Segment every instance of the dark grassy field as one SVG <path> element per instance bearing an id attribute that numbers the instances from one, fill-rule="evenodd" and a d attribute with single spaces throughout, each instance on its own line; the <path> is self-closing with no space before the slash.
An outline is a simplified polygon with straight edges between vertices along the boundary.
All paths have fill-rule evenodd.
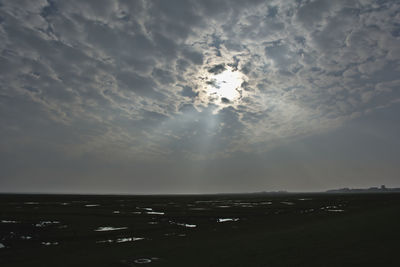
<path id="1" fill-rule="evenodd" d="M 263 194 L 180 196 L 94 196 L 42 195 L 0 195 L 0 266 L 194 266 L 400 266 L 400 194 L 292 194 L 270 195 Z M 100 227 L 115 227 L 110 231 L 103 231 L 109 229 Z"/>

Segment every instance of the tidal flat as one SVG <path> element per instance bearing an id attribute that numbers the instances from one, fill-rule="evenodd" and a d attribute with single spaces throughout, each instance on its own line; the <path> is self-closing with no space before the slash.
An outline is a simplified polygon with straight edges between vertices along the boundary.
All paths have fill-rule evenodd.
<path id="1" fill-rule="evenodd" d="M 299 193 L 261 194 L 185 195 L 133 196 L 119 195 L 29 195 L 7 194 L 0 195 L 0 266 L 175 266 L 398 266 L 398 252 L 400 248 L 400 193 L 333 194 L 321 193 Z"/>

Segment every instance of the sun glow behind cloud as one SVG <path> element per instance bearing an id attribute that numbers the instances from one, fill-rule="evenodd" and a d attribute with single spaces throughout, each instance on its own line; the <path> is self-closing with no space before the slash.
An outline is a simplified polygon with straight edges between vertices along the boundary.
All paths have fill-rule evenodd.
<path id="1" fill-rule="evenodd" d="M 233 70 L 230 66 L 227 69 L 220 73 L 212 75 L 207 83 L 207 94 L 213 99 L 218 100 L 222 103 L 228 103 L 233 102 L 241 98 L 242 94 L 241 85 L 244 81 L 244 76 L 241 72 Z"/>

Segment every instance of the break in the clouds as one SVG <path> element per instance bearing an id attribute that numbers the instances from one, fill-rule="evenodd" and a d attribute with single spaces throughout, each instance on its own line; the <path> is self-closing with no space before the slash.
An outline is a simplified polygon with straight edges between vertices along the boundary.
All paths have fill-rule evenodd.
<path id="1" fill-rule="evenodd" d="M 385 109 L 397 110 L 400 99 L 400 3 L 396 1 L 373 0 L 263 1 L 258 0 L 236 1 L 162 1 L 88 1 L 11 1 L 0 1 L 0 87 L 1 159 L 6 166 L 2 171 L 0 183 L 10 190 L 87 190 L 137 192 L 209 191 L 213 188 L 237 191 L 282 187 L 300 189 L 341 185 L 345 179 L 335 183 L 336 176 L 351 177 L 352 184 L 363 184 L 353 169 L 340 161 L 341 155 L 329 159 L 332 173 L 325 177 L 323 171 L 299 173 L 298 165 L 312 165 L 319 156 L 318 152 L 308 163 L 291 160 L 290 152 L 279 158 L 282 151 L 270 154 L 281 146 L 296 146 L 297 142 L 339 130 L 353 121 L 362 121 Z M 398 170 L 395 163 L 386 167 L 373 159 L 377 168 L 388 170 L 386 174 L 393 181 Z M 363 175 L 366 180 L 379 182 L 378 175 Z M 361 149 L 354 159 L 366 152 Z M 315 142 L 309 152 L 314 154 Z M 314 169 L 324 169 L 320 163 Z M 346 136 L 336 142 L 342 144 Z"/>

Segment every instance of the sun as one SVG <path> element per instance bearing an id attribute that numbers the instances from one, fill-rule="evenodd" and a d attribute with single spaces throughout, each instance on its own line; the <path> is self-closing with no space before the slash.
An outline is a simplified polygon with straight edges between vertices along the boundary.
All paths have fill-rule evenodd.
<path id="1" fill-rule="evenodd" d="M 241 91 L 240 87 L 244 80 L 244 75 L 240 72 L 231 68 L 232 67 L 227 67 L 224 71 L 210 76 L 207 82 L 207 93 L 210 97 L 214 99 L 219 100 L 223 103 L 229 103 L 233 102 L 241 97 Z"/>

